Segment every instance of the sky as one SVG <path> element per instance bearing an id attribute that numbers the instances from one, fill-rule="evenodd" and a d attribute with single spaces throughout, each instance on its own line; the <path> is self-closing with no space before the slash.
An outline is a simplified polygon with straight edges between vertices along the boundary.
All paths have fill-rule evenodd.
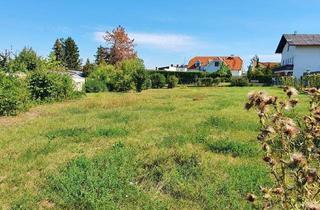
<path id="1" fill-rule="evenodd" d="M 52 49 L 54 42 L 57 38 L 70 36 L 74 38 L 79 47 L 81 57 L 84 61 L 88 58 L 93 61 L 98 45 L 105 45 L 102 36 L 105 31 L 110 31 L 119 25 L 125 27 L 130 37 L 134 39 L 139 57 L 143 59 L 147 68 L 151 68 L 173 64 L 187 64 L 190 59 L 195 56 L 221 56 L 236 55 L 241 56 L 248 66 L 253 55 L 259 55 L 261 61 L 280 61 L 280 56 L 274 53 L 282 34 L 287 33 L 320 33 L 320 0 L 229 0 L 225 1 L 207 0 L 160 0 L 156 1 L 148 0 L 124 0 L 120 1 L 100 0 L 81 1 L 73 0 L 11 0 L 0 3 L 0 50 L 11 49 L 18 52 L 25 46 L 31 47 L 42 56 L 47 56 Z"/>

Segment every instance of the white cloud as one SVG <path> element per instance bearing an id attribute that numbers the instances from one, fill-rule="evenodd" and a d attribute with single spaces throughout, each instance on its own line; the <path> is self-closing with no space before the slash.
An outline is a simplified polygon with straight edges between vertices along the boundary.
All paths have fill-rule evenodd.
<path id="1" fill-rule="evenodd" d="M 129 37 L 133 38 L 138 47 L 143 47 L 160 49 L 172 51 L 183 51 L 188 49 L 197 48 L 204 46 L 202 43 L 191 36 L 180 34 L 165 34 L 151 33 L 135 32 L 131 32 L 130 34 L 129 32 Z M 95 35 L 95 40 L 100 42 L 104 42 L 103 37 L 104 33 L 102 32 L 96 32 Z"/>

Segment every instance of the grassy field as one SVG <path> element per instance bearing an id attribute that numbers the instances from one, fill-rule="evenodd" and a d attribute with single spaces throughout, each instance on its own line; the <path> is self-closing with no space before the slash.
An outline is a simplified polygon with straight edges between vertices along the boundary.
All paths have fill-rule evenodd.
<path id="1" fill-rule="evenodd" d="M 281 90 L 276 88 L 226 88 L 185 88 L 150 90 L 139 93 L 105 93 L 89 95 L 79 100 L 39 106 L 32 109 L 27 113 L 14 117 L 0 119 L 0 209 L 48 209 L 178 209 L 249 209 L 244 197 L 249 191 L 258 193 L 259 185 L 268 185 L 270 178 L 267 173 L 267 169 L 261 159 L 261 152 L 256 137 L 259 127 L 256 113 L 243 110 L 247 93 L 253 89 L 263 89 L 272 94 L 283 95 Z M 305 104 L 298 109 L 305 108 Z"/>

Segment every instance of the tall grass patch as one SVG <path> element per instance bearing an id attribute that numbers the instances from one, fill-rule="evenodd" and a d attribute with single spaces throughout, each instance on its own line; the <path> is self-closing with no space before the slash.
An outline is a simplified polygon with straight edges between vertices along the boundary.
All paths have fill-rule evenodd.
<path id="1" fill-rule="evenodd" d="M 130 204 L 135 203 L 136 208 L 144 209 L 159 208 L 159 203 L 151 200 L 149 196 L 143 193 L 136 184 L 135 178 L 137 174 L 135 160 L 136 151 L 130 147 L 125 146 L 121 143 L 116 143 L 112 149 L 103 154 L 91 159 L 82 156 L 72 161 L 64 168 L 60 170 L 58 174 L 51 175 L 48 179 L 48 183 L 47 192 L 49 199 L 55 203 L 57 207 L 71 209 L 127 209 Z"/>

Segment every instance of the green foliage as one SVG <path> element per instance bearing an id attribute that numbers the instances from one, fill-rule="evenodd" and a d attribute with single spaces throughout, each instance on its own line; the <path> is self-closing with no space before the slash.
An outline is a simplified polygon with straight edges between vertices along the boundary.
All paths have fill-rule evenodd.
<path id="1" fill-rule="evenodd" d="M 88 77 L 90 74 L 91 73 L 95 70 L 96 66 L 94 63 L 90 63 L 90 61 L 88 58 L 85 64 L 82 68 L 83 75 L 86 77 Z"/>
<path id="2" fill-rule="evenodd" d="M 18 112 L 23 111 L 28 107 L 29 97 L 29 93 L 28 93 L 26 85 L 24 81 L 18 78 L 11 76 L 7 76 L 4 74 L 0 72 L 0 116 L 7 115 L 16 115 Z"/>
<path id="3" fill-rule="evenodd" d="M 247 78 L 245 77 L 233 77 L 231 80 L 231 86 L 243 87 L 248 86 L 249 86 L 249 82 Z"/>
<path id="4" fill-rule="evenodd" d="M 61 64 L 65 64 L 65 44 L 63 39 L 61 38 L 62 39 L 57 39 L 55 42 L 54 46 L 53 47 L 53 54 L 55 57 L 56 61 L 60 62 Z"/>
<path id="5" fill-rule="evenodd" d="M 108 63 L 110 58 L 110 53 L 108 49 L 109 48 L 106 48 L 100 45 L 97 49 L 97 51 L 95 57 L 96 57 L 95 62 L 98 66 L 99 65 L 102 63 Z"/>
<path id="6" fill-rule="evenodd" d="M 65 65 L 68 69 L 73 70 L 79 70 L 80 68 L 80 60 L 79 51 L 78 47 L 75 42 L 71 37 L 68 37 L 64 42 L 64 57 Z"/>
<path id="7" fill-rule="evenodd" d="M 45 101 L 60 100 L 71 98 L 73 95 L 73 84 L 71 79 L 68 75 L 61 73 L 51 72 L 40 70 L 34 72 L 28 76 L 28 88 L 30 92 L 31 96 L 33 100 L 41 101 Z"/>
<path id="8" fill-rule="evenodd" d="M 303 77 L 303 80 L 304 86 L 309 87 L 314 87 L 319 88 L 320 86 L 320 75 L 318 74 L 314 74 L 316 75 L 308 75 Z"/>
<path id="9" fill-rule="evenodd" d="M 15 58 L 16 59 L 11 60 L 8 65 L 8 71 L 11 72 L 15 72 L 20 71 L 24 72 L 29 71 L 33 71 L 39 68 L 40 62 L 41 59 L 37 56 L 36 52 L 31 48 L 29 48 L 25 47 Z"/>
<path id="10" fill-rule="evenodd" d="M 159 73 L 154 73 L 156 74 L 152 74 L 150 77 L 152 86 L 152 88 L 162 88 L 164 87 L 166 83 L 166 79 L 165 76 Z"/>
<path id="11" fill-rule="evenodd" d="M 168 88 L 175 88 L 178 84 L 179 80 L 176 76 L 172 75 L 168 77 L 167 80 Z"/>
<path id="12" fill-rule="evenodd" d="M 196 85 L 198 86 L 202 86 L 209 87 L 213 85 L 213 83 L 214 79 L 211 77 L 205 77 L 203 78 L 198 78 L 197 81 Z"/>
<path id="13" fill-rule="evenodd" d="M 219 77 L 225 77 L 230 78 L 232 76 L 231 71 L 228 66 L 223 63 L 222 63 L 218 71 L 214 73 Z"/>
<path id="14" fill-rule="evenodd" d="M 92 72 L 88 78 L 90 85 L 98 87 L 102 87 L 103 82 L 109 91 L 124 92 L 132 90 L 135 87 L 138 92 L 142 92 L 142 89 L 146 87 L 145 84 L 147 77 L 144 66 L 143 61 L 139 59 L 131 59 L 129 60 L 125 60 L 121 62 L 115 67 L 112 65 L 107 65 L 103 62 Z M 100 88 L 102 92 L 105 89 Z M 97 79 L 97 82 L 92 81 Z"/>
<path id="15" fill-rule="evenodd" d="M 95 93 L 102 92 L 106 91 L 107 87 L 106 88 L 106 83 L 103 81 L 91 78 L 87 78 L 86 80 L 85 87 L 86 92 L 91 93 Z"/>

